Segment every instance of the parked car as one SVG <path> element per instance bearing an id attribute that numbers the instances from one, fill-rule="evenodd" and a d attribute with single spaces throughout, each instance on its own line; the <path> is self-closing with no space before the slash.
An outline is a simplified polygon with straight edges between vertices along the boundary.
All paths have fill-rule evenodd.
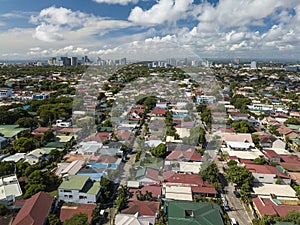
<path id="1" fill-rule="evenodd" d="M 233 192 L 236 198 L 240 198 L 240 193 L 236 190 L 233 191 Z"/>
<path id="2" fill-rule="evenodd" d="M 230 221 L 231 225 L 238 225 L 237 221 L 233 218 L 230 218 Z"/>

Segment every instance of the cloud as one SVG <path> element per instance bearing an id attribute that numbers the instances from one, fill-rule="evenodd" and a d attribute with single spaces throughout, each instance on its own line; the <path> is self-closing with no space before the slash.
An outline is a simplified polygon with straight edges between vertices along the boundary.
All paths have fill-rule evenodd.
<path id="1" fill-rule="evenodd" d="M 152 6 L 149 10 L 144 10 L 140 7 L 137 6 L 133 9 L 132 9 L 130 14 L 128 18 L 128 20 L 132 21 L 138 24 L 151 25 L 157 24 L 161 24 L 165 22 L 169 22 L 173 23 L 179 20 L 180 19 L 186 18 L 188 14 L 187 13 L 191 9 L 193 1 L 194 0 L 158 0 L 156 4 Z"/>
<path id="2" fill-rule="evenodd" d="M 111 30 L 125 28 L 133 25 L 127 21 L 112 20 L 105 18 L 84 13 L 80 11 L 73 11 L 69 9 L 61 7 L 59 9 L 53 6 L 48 8 L 41 10 L 39 14 L 35 16 L 31 16 L 30 22 L 37 25 L 37 26 L 33 35 L 34 38 L 45 42 L 52 42 L 66 40 L 72 41 L 77 40 L 87 41 L 89 39 L 94 35 L 103 35 Z"/>
<path id="3" fill-rule="evenodd" d="M 130 4 L 135 4 L 140 0 L 94 0 L 95 2 L 100 3 L 115 4 L 125 5 Z"/>

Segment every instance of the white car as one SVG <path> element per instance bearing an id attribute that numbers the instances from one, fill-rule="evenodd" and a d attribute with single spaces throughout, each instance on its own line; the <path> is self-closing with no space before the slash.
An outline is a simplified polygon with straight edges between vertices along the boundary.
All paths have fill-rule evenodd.
<path id="1" fill-rule="evenodd" d="M 230 218 L 230 221 L 231 225 L 238 225 L 237 221 L 233 218 Z"/>

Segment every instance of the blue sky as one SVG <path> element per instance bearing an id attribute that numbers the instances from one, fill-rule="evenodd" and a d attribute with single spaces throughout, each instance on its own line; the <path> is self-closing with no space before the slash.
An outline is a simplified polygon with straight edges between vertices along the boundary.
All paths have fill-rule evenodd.
<path id="1" fill-rule="evenodd" d="M 144 0 L 58 0 L 53 1 L 21 0 L 0 0 L 1 7 L 0 12 L 0 59 L 36 59 L 65 56 L 80 56 L 87 55 L 91 58 L 119 58 L 126 57 L 130 59 L 158 59 L 187 57 L 208 58 L 214 57 L 219 58 L 233 57 L 250 58 L 286 58 L 300 60 L 300 0 L 287 0 L 283 1 L 273 0 Z"/>

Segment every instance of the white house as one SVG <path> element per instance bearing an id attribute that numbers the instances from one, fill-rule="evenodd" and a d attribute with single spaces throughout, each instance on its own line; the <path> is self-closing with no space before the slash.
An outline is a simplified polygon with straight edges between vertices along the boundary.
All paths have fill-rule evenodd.
<path id="1" fill-rule="evenodd" d="M 58 190 L 59 200 L 66 202 L 70 202 L 80 204 L 87 204 L 96 203 L 96 202 L 100 195 L 101 191 L 100 187 L 100 182 L 94 182 L 91 180 L 89 176 L 69 175 L 68 175 L 63 178 L 64 179 L 60 186 L 59 185 Z"/>
<path id="2" fill-rule="evenodd" d="M 22 191 L 20 186 L 16 175 L 11 175 L 13 176 L 5 176 L 0 178 L 0 202 L 1 204 L 10 205 L 15 201 L 15 199 L 21 198 L 22 194 Z"/>

